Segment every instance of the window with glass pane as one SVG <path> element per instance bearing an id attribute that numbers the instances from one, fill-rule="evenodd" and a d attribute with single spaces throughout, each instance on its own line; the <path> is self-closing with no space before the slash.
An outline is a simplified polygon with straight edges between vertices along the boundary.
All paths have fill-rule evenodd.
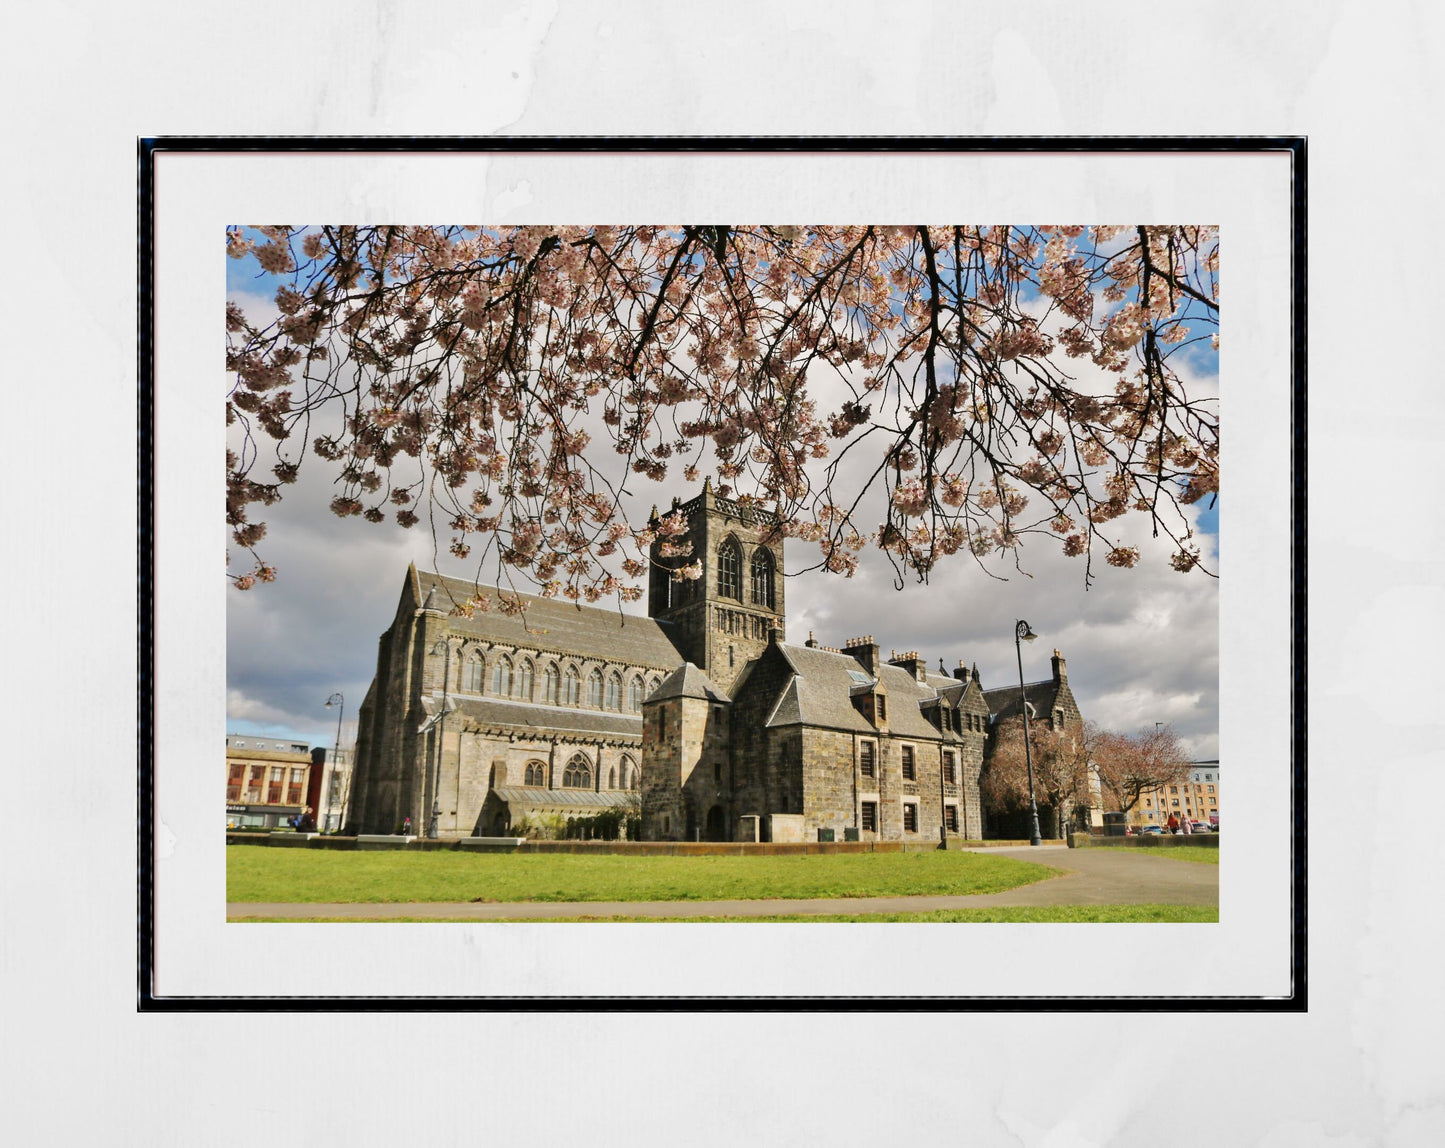
<path id="1" fill-rule="evenodd" d="M 590 762 L 585 758 L 579 755 L 572 759 L 564 769 L 563 782 L 563 788 L 572 788 L 591 789 L 591 773 Z"/>
<path id="2" fill-rule="evenodd" d="M 770 552 L 764 548 L 760 548 L 753 556 L 750 570 L 752 603 L 770 610 L 774 608 L 774 571 L 773 562 Z"/>
<path id="3" fill-rule="evenodd" d="M 720 549 L 718 555 L 718 596 L 741 600 L 740 568 L 741 564 L 740 549 L 735 541 L 729 540 Z"/>

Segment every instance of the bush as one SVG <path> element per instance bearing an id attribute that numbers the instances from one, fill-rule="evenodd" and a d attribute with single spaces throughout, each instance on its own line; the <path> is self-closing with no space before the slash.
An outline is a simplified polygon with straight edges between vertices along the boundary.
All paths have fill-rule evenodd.
<path id="1" fill-rule="evenodd" d="M 566 823 L 564 836 L 568 839 L 593 840 L 603 840 L 610 841 L 619 839 L 625 815 L 621 809 L 605 810 L 593 816 L 573 818 Z"/>

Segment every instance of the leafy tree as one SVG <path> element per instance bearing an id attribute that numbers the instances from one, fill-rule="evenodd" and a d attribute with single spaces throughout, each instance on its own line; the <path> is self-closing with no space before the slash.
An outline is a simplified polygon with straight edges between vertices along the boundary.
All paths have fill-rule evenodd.
<path id="1" fill-rule="evenodd" d="M 627 475 L 715 477 L 717 494 L 777 511 L 783 533 L 818 545 L 815 567 L 850 575 L 864 546 L 881 548 L 899 575 L 923 578 L 949 555 L 1013 554 L 1026 536 L 1050 538 L 1068 554 L 1127 568 L 1140 558 L 1110 523 L 1137 511 L 1174 544 L 1173 566 L 1187 572 L 1200 562 L 1181 506 L 1215 494 L 1219 478 L 1216 404 L 1187 385 L 1181 350 L 1214 358 L 1218 320 L 1218 229 L 1198 226 L 531 226 L 518 227 L 270 226 L 228 232 L 229 255 L 254 262 L 277 308 L 273 319 L 227 304 L 227 418 L 238 427 L 228 461 L 228 524 L 256 568 L 231 576 L 240 589 L 276 576 L 255 549 L 266 531 L 251 509 L 276 503 L 310 454 L 336 468 L 335 514 L 413 527 L 425 513 L 456 555 L 495 562 L 497 573 L 576 600 L 638 599 L 651 544 L 661 536 L 676 579 L 700 576 L 676 516 L 631 524 L 618 508 Z"/>
<path id="2" fill-rule="evenodd" d="M 1101 734 L 1093 749 L 1094 763 L 1101 785 L 1113 798 L 1120 810 L 1127 813 L 1137 805 L 1143 794 L 1183 782 L 1189 775 L 1191 764 L 1169 725 L 1142 729 L 1133 736 L 1111 733 Z"/>

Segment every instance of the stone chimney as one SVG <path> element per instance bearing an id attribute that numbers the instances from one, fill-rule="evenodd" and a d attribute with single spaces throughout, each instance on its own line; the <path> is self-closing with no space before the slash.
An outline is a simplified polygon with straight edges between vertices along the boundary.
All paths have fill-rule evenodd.
<path id="1" fill-rule="evenodd" d="M 1054 648 L 1052 658 L 1052 668 L 1053 680 L 1056 685 L 1067 684 L 1067 673 L 1065 660 L 1059 650 Z"/>
<path id="2" fill-rule="evenodd" d="M 926 675 L 926 664 L 917 650 L 901 652 L 891 651 L 889 664 L 899 667 L 910 673 L 917 682 L 924 682 Z"/>
<path id="3" fill-rule="evenodd" d="M 880 651 L 871 634 L 866 636 L 849 639 L 843 648 L 843 652 L 854 657 L 870 675 L 877 678 L 880 661 Z"/>
<path id="4" fill-rule="evenodd" d="M 964 663 L 964 660 L 960 658 L 956 667 L 951 675 L 957 680 L 967 683 L 969 679 L 969 672 Z"/>
<path id="5" fill-rule="evenodd" d="M 818 648 L 819 644 L 815 638 L 812 630 L 809 631 L 809 636 L 804 645 L 808 648 Z"/>

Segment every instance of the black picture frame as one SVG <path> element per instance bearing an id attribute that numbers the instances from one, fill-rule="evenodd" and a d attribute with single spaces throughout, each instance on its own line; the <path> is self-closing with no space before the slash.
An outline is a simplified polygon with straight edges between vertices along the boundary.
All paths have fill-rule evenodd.
<path id="1" fill-rule="evenodd" d="M 140 1012 L 241 1011 L 249 1012 L 424 1011 L 718 1011 L 855 1012 L 923 1010 L 985 1012 L 1303 1012 L 1308 1010 L 1307 887 L 1306 646 L 1307 571 L 1306 411 L 1307 153 L 1305 137 L 671 137 L 220 137 L 174 136 L 138 140 L 138 505 L 137 954 L 137 1005 Z M 157 666 L 155 642 L 157 571 L 155 563 L 156 422 L 155 357 L 157 159 L 163 155 L 519 152 L 876 153 L 882 155 L 909 153 L 1284 153 L 1290 165 L 1291 334 L 1290 537 L 1292 673 L 1289 723 L 1291 792 L 1290 993 L 1276 997 L 876 997 L 454 997 L 430 996 L 287 997 L 176 996 L 156 991 L 156 741 L 156 691 L 167 683 Z"/>

